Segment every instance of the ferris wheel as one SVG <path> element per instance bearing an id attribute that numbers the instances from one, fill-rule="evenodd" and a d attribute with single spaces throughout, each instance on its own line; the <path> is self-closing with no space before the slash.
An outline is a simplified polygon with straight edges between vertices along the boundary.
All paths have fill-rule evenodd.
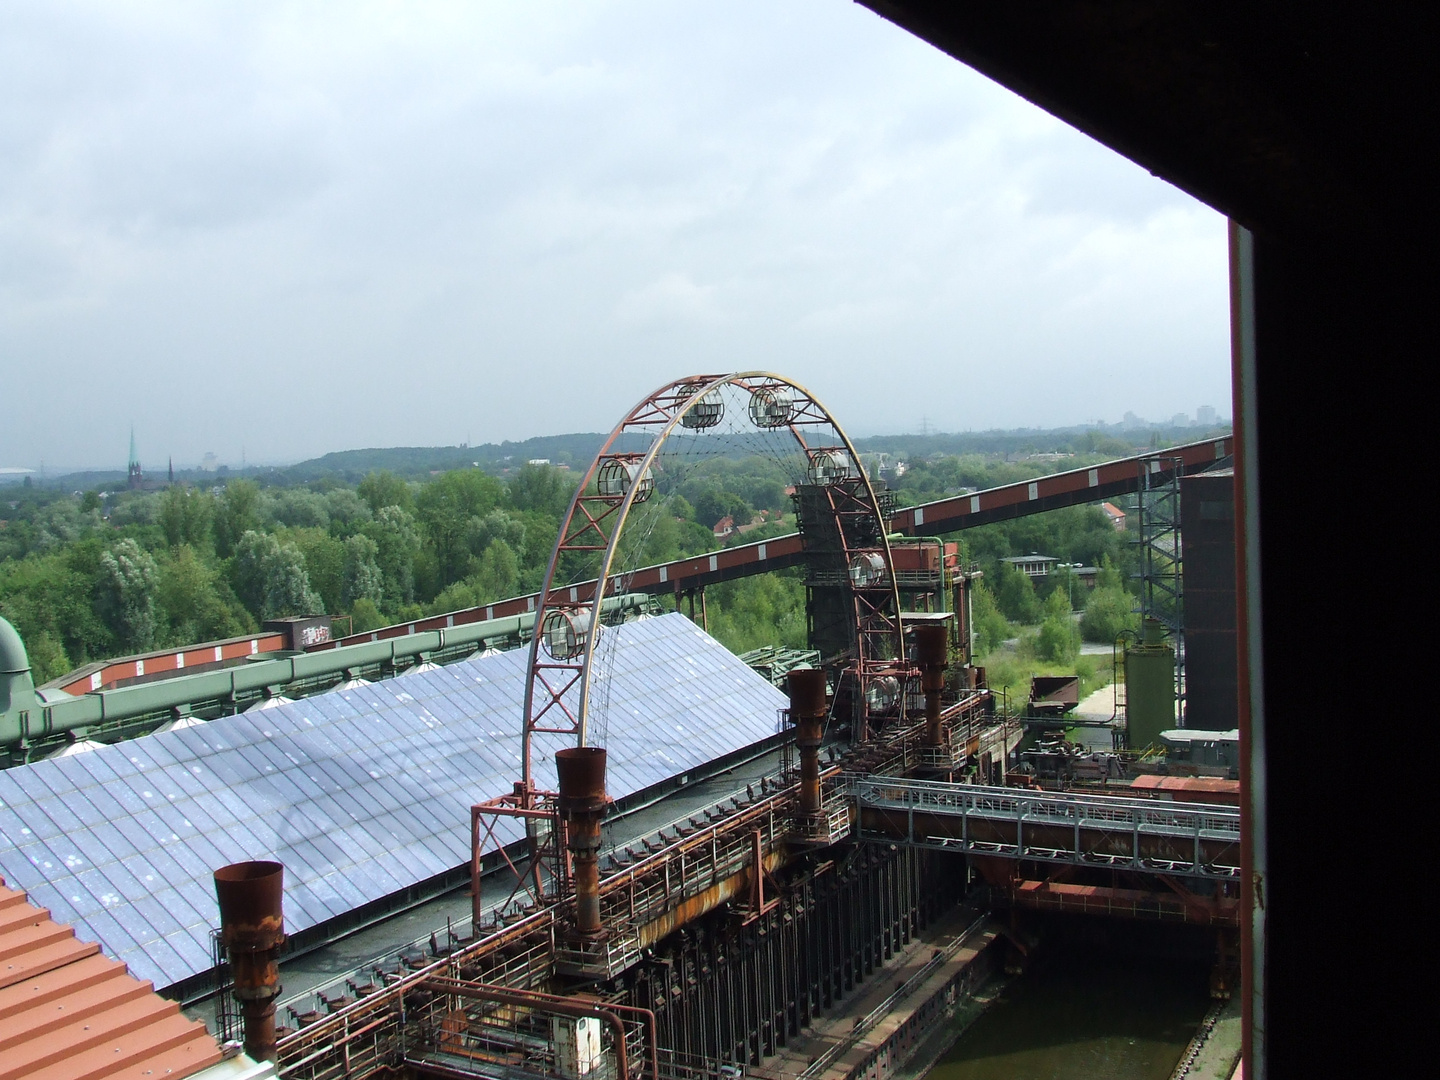
<path id="1" fill-rule="evenodd" d="M 627 592 L 629 575 L 644 566 L 658 536 L 675 526 L 674 500 L 687 479 L 724 472 L 728 462 L 760 457 L 772 476 L 783 478 L 801 532 L 810 591 L 809 632 L 827 632 L 830 645 L 822 659 L 848 712 L 854 739 L 865 739 L 873 716 L 904 714 L 909 667 L 905 658 L 899 591 L 887 532 L 894 502 L 872 484 L 849 437 L 817 398 L 797 382 L 772 373 L 754 372 L 688 376 L 663 385 L 636 404 L 613 429 L 582 477 L 562 521 L 537 601 L 534 635 L 529 647 L 524 708 L 522 803 L 537 795 L 535 767 L 537 740 L 583 747 L 604 741 L 611 638 L 602 621 L 607 599 Z"/>

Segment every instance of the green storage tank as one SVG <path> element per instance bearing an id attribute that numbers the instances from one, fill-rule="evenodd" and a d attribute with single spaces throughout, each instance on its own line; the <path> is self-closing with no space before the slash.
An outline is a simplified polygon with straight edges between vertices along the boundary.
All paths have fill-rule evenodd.
<path id="1" fill-rule="evenodd" d="M 1153 744 L 1159 745 L 1161 732 L 1175 727 L 1175 653 L 1172 646 L 1161 641 L 1159 624 L 1147 619 L 1142 642 L 1130 648 L 1125 655 L 1126 707 L 1128 741 L 1131 750 L 1142 750 Z"/>

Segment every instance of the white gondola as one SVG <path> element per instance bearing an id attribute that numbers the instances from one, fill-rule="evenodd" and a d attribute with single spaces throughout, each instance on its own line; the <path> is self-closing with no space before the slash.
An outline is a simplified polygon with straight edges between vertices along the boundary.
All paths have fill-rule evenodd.
<path id="1" fill-rule="evenodd" d="M 752 422 L 758 427 L 764 429 L 775 429 L 786 425 L 790 420 L 794 411 L 793 398 L 789 389 L 782 386 L 762 386 L 752 392 L 749 407 L 749 412 Z"/>
<path id="2" fill-rule="evenodd" d="M 853 556 L 849 565 L 849 575 L 852 586 L 857 589 L 873 587 L 884 582 L 886 576 L 884 558 L 877 552 L 861 552 Z"/>
<path id="3" fill-rule="evenodd" d="M 654 481 L 650 468 L 642 468 L 640 461 L 618 457 L 610 457 L 602 463 L 596 475 L 597 492 L 601 497 L 618 501 L 624 498 L 631 488 L 635 487 L 634 503 L 645 502 L 651 495 L 654 488 Z"/>
<path id="4" fill-rule="evenodd" d="M 712 391 L 695 402 L 681 418 L 681 425 L 694 431 L 716 427 L 724 416 L 724 401 L 717 392 Z M 681 402 L 686 402 L 703 389 L 703 383 L 687 383 L 677 389 L 677 399 Z"/>
<path id="5" fill-rule="evenodd" d="M 849 478 L 853 475 L 850 457 L 845 451 L 837 449 L 820 449 L 812 452 L 809 456 L 809 464 L 807 468 L 807 479 L 812 485 L 833 485 Z"/>
<path id="6" fill-rule="evenodd" d="M 894 708 L 900 699 L 900 685 L 897 677 L 885 675 L 871 679 L 865 691 L 866 703 L 872 713 L 884 713 Z"/>
<path id="7" fill-rule="evenodd" d="M 571 660 L 584 652 L 592 632 L 598 632 L 599 624 L 595 619 L 593 606 L 577 608 L 554 609 L 546 613 L 542 627 L 542 643 L 551 657 L 557 660 Z"/>

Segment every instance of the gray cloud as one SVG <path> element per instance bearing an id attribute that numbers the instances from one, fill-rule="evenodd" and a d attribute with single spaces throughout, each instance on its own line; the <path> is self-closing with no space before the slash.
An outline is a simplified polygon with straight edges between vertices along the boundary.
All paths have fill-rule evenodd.
<path id="1" fill-rule="evenodd" d="M 1220 216 L 859 7 L 819 0 L 810 3 L 693 5 L 651 3 L 435 5 L 7 5 L 0 14 L 0 374 L 11 420 L 0 434 L 0 465 L 119 462 L 133 421 L 147 457 L 286 460 L 351 446 L 482 441 L 606 427 L 650 387 L 685 371 L 769 366 L 805 381 L 855 430 L 953 429 L 1070 422 L 1134 411 L 1157 416 L 1228 401 L 1224 222 Z"/>

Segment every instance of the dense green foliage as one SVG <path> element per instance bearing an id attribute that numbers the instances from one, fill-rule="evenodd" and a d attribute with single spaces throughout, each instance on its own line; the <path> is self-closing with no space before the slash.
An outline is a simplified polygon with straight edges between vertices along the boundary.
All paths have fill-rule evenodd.
<path id="1" fill-rule="evenodd" d="M 476 606 L 539 588 L 576 475 L 565 469 L 525 463 L 502 479 L 474 467 L 443 472 L 420 483 L 377 470 L 350 487 L 330 481 L 286 487 L 239 477 L 203 489 L 180 484 L 158 491 L 65 494 L 32 486 L 13 487 L 0 534 L 0 611 L 22 632 L 39 680 L 47 680 L 94 659 L 252 632 L 267 618 L 322 612 L 346 618 L 356 632 L 425 615 Z M 784 479 L 773 462 L 716 460 L 668 480 L 648 503 L 636 508 L 624 535 L 617 568 L 631 568 L 709 551 L 720 545 L 711 528 L 727 515 L 755 539 L 794 528 L 785 515 Z M 717 635 L 739 649 L 778 640 L 799 645 L 804 639 L 804 590 L 793 575 L 713 589 L 706 605 Z M 593 575 L 593 565 L 571 556 L 558 569 L 564 581 Z"/>
<path id="2" fill-rule="evenodd" d="M 1038 658 L 1057 663 L 1068 663 L 1074 660 L 1078 652 L 1078 631 L 1072 618 L 1070 605 L 1065 593 L 1057 589 L 1050 593 L 1044 605 L 1044 617 L 1037 634 L 1035 649 Z"/>
<path id="3" fill-rule="evenodd" d="M 40 681 L 84 663 L 130 652 L 251 633 L 267 618 L 320 611 L 347 619 L 354 631 L 481 604 L 535 590 L 542 582 L 561 520 L 574 494 L 575 473 L 564 467 L 527 463 L 532 456 L 579 463 L 592 454 L 601 437 L 582 435 L 486 447 L 346 452 L 283 470 L 198 475 L 159 491 L 69 491 L 30 482 L 0 490 L 0 612 L 20 629 Z M 1107 640 L 1133 621 L 1125 585 L 1134 561 L 1133 548 L 1096 507 L 1074 507 L 963 532 L 964 561 L 985 571 L 973 597 L 977 653 L 983 656 L 1022 634 L 1032 655 L 1051 662 L 1073 661 L 1077 633 L 1070 607 L 1082 608 L 1085 640 Z M 634 568 L 795 531 L 785 472 L 771 459 L 716 456 L 658 477 L 654 498 L 634 510 L 616 568 Z M 1077 433 L 1055 453 L 1013 461 L 985 450 L 986 435 L 867 440 L 866 451 L 911 456 L 906 471 L 886 478 L 904 505 L 1086 465 L 1132 449 L 1103 434 Z M 713 586 L 706 603 L 710 631 L 736 652 L 766 644 L 805 645 L 805 593 L 798 571 Z M 1001 560 L 1035 551 L 1071 564 L 1105 567 L 1093 593 L 1062 568 L 1037 585 Z M 563 581 L 594 572 L 582 557 L 567 556 L 557 570 Z M 1005 436 L 1032 450 L 1033 433 Z M 936 454 L 932 449 L 952 442 L 960 453 Z M 714 529 L 727 520 L 734 530 L 718 539 Z"/>
<path id="4" fill-rule="evenodd" d="M 982 579 L 972 586 L 970 611 L 973 619 L 973 651 L 978 656 L 984 656 L 999 648 L 1003 642 L 1012 636 L 1012 629 L 1009 621 L 999 609 L 992 592 Z"/>

